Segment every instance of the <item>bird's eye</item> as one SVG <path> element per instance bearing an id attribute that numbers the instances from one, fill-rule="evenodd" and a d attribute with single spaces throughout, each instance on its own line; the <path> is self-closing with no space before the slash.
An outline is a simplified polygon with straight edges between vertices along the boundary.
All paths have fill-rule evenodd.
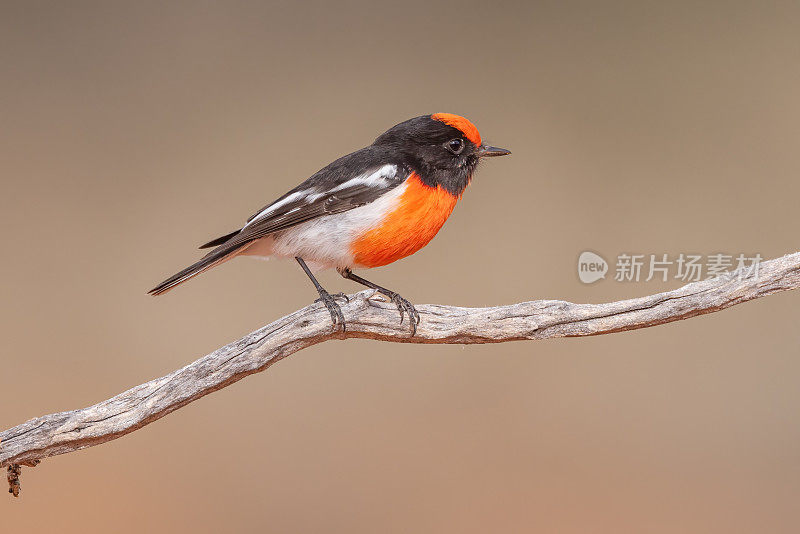
<path id="1" fill-rule="evenodd" d="M 460 154 L 464 148 L 464 141 L 460 138 L 455 138 L 445 143 L 445 148 L 451 152 L 456 155 Z"/>

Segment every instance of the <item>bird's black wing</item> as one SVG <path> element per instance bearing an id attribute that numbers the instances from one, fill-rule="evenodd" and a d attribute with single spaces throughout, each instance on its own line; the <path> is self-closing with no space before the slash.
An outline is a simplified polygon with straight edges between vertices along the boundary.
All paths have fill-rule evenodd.
<path id="1" fill-rule="evenodd" d="M 315 174 L 297 187 L 250 217 L 244 227 L 238 231 L 216 239 L 202 246 L 217 247 L 194 264 L 175 274 L 151 290 L 151 294 L 160 294 L 233 256 L 245 245 L 260 238 L 322 216 L 343 212 L 369 203 L 401 184 L 410 175 L 410 170 L 400 164 L 390 163 L 371 151 L 372 146 L 339 159 Z"/>
<path id="2" fill-rule="evenodd" d="M 309 180 L 252 216 L 241 230 L 223 244 L 228 245 L 242 244 L 322 216 L 343 212 L 369 203 L 396 187 L 408 177 L 409 173 L 394 163 L 370 168 L 343 180 Z"/>

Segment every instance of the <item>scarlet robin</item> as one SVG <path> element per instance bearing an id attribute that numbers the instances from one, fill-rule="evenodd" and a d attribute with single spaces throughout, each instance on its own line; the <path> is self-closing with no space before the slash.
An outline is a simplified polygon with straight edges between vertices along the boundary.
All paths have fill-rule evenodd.
<path id="1" fill-rule="evenodd" d="M 508 150 L 483 144 L 477 128 L 466 118 L 448 112 L 416 117 L 400 123 L 380 135 L 371 145 L 336 160 L 281 197 L 251 216 L 242 228 L 213 240 L 199 248 L 215 248 L 200 260 L 164 281 L 148 293 L 158 295 L 205 271 L 239 255 L 294 257 L 313 283 L 334 324 L 346 328 L 344 316 L 336 300 L 317 281 L 313 273 L 324 268 L 335 268 L 344 277 L 376 290 L 390 299 L 398 307 L 401 323 L 406 312 L 414 334 L 420 317 L 413 305 L 397 293 L 354 274 L 351 269 L 383 266 L 417 252 L 435 236 L 449 216 L 469 183 L 481 158 L 511 154 Z"/>

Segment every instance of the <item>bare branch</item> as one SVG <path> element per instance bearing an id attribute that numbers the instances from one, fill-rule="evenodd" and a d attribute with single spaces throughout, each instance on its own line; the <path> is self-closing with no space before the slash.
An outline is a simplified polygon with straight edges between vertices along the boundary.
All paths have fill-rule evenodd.
<path id="1" fill-rule="evenodd" d="M 373 291 L 357 292 L 342 308 L 348 322 L 346 335 L 332 330 L 329 312 L 320 304 L 314 304 L 282 318 L 172 373 L 138 386 L 88 408 L 42 416 L 0 433 L 0 467 L 10 467 L 9 478 L 13 488 L 19 489 L 19 465 L 35 465 L 41 459 L 107 442 L 142 427 L 199 398 L 229 385 L 251 374 L 265 370 L 274 363 L 304 348 L 331 339 L 364 338 L 395 342 L 472 344 L 596 335 L 644 328 L 717 311 L 743 302 L 800 286 L 800 252 L 761 263 L 758 276 L 742 277 L 737 273 L 689 284 L 675 290 L 639 298 L 602 304 L 575 304 L 567 302 L 542 300 L 489 308 L 465 308 L 425 304 L 417 308 L 422 318 L 416 334 L 412 339 L 407 323 L 399 324 L 397 311 L 393 304 L 373 299 Z"/>

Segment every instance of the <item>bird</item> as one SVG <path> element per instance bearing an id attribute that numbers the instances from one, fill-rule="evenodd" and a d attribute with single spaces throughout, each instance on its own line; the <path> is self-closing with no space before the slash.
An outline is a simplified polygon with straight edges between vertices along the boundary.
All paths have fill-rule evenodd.
<path id="1" fill-rule="evenodd" d="M 314 285 L 320 301 L 329 311 L 334 329 L 346 330 L 346 321 L 337 299 L 348 299 L 343 293 L 332 295 L 324 289 L 314 275 L 317 271 L 333 268 L 343 277 L 374 290 L 394 303 L 400 313 L 400 324 L 408 315 L 412 338 L 421 318 L 414 305 L 396 292 L 374 283 L 354 273 L 352 269 L 381 267 L 413 254 L 429 243 L 442 227 L 471 181 L 478 164 L 483 158 L 510 155 L 510 150 L 484 144 L 477 127 L 465 117 L 449 113 L 435 113 L 411 118 L 388 129 L 367 146 L 333 161 L 296 187 L 252 215 L 241 228 L 203 244 L 200 249 L 214 248 L 198 261 L 168 278 L 148 292 L 158 296 L 190 279 L 237 256 L 294 258 Z"/>

